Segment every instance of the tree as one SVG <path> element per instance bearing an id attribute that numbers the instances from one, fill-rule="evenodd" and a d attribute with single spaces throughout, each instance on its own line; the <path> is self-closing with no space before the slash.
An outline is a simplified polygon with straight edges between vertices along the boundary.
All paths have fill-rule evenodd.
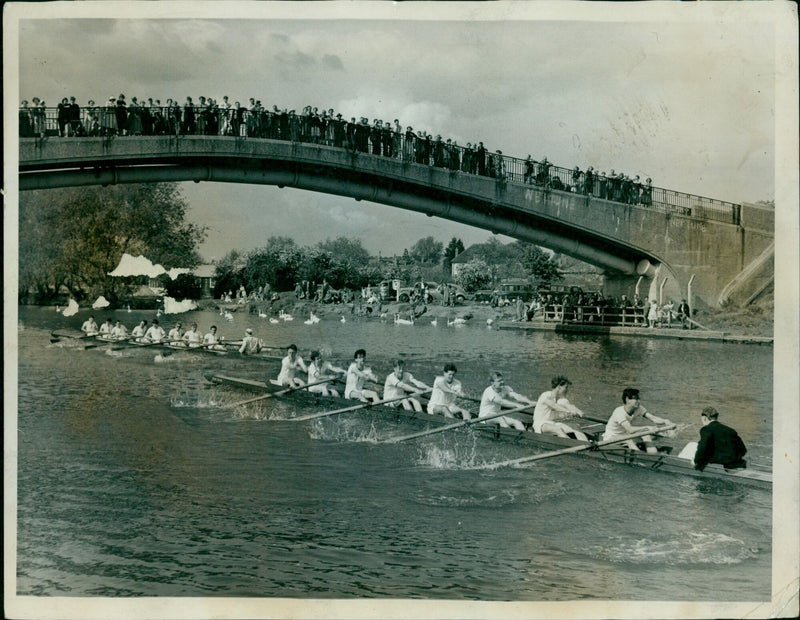
<path id="1" fill-rule="evenodd" d="M 243 261 L 241 254 L 236 250 L 232 250 L 217 262 L 215 272 L 215 283 L 213 293 L 214 297 L 220 298 L 227 292 L 233 292 L 237 291 L 239 287 L 245 283 Z"/>
<path id="2" fill-rule="evenodd" d="M 455 237 L 453 237 L 447 246 L 444 250 L 444 258 L 450 261 L 465 250 L 462 240 Z"/>
<path id="3" fill-rule="evenodd" d="M 188 299 L 196 300 L 202 298 L 202 287 L 198 278 L 191 274 L 180 274 L 174 280 L 167 277 L 164 286 L 167 295 L 177 300 Z"/>
<path id="4" fill-rule="evenodd" d="M 443 244 L 435 240 L 432 236 L 428 236 L 417 241 L 412 247 L 410 251 L 411 257 L 420 262 L 425 263 L 438 264 L 442 254 L 443 248 Z"/>
<path id="5" fill-rule="evenodd" d="M 536 278 L 542 283 L 549 284 L 556 280 L 561 279 L 562 276 L 555 262 L 539 247 L 534 244 L 520 242 L 522 257 L 522 262 L 524 267 L 528 273 Z"/>
<path id="6" fill-rule="evenodd" d="M 205 238 L 205 229 L 186 221 L 188 205 L 181 195 L 177 184 L 139 184 L 37 191 L 22 193 L 20 202 L 20 240 L 20 282 L 21 292 L 30 289 L 56 291 L 63 285 L 78 301 L 101 294 L 113 302 L 126 292 L 126 283 L 107 274 L 116 267 L 124 253 L 143 255 L 168 269 L 175 267 L 192 268 L 200 262 L 196 247 Z"/>
<path id="7" fill-rule="evenodd" d="M 489 266 L 484 260 L 478 259 L 473 259 L 461 266 L 455 278 L 456 283 L 463 287 L 465 291 L 470 292 L 488 287 L 492 282 L 492 278 Z"/>

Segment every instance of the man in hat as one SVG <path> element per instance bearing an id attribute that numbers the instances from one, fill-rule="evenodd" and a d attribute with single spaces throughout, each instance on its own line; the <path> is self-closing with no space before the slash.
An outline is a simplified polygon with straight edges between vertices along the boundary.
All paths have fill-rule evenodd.
<path id="1" fill-rule="evenodd" d="M 259 353 L 263 346 L 262 341 L 254 336 L 252 328 L 247 328 L 241 345 L 238 352 L 243 355 L 251 355 Z"/>
<path id="2" fill-rule="evenodd" d="M 714 407 L 705 407 L 701 414 L 701 421 L 700 438 L 694 458 L 694 468 L 701 471 L 710 463 L 722 464 L 726 469 L 745 468 L 747 464 L 743 458 L 747 450 L 742 440 L 734 429 L 718 422 L 719 413 Z"/>

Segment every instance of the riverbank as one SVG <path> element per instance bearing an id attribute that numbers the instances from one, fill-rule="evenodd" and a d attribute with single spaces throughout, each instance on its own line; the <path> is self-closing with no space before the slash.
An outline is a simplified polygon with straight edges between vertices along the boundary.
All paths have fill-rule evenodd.
<path id="1" fill-rule="evenodd" d="M 723 335 L 726 340 L 762 342 L 773 337 L 774 307 L 771 299 L 741 310 L 712 310 L 698 311 L 695 315 L 696 324 L 702 326 L 673 337 L 693 337 L 704 332 L 709 332 L 708 336 L 714 338 L 711 333 Z M 307 319 L 313 314 L 323 320 L 359 318 L 359 312 L 363 312 L 361 318 L 392 320 L 396 313 L 403 319 L 409 319 L 412 311 L 411 303 L 385 303 L 375 306 L 354 307 L 350 304 L 321 304 L 300 300 L 286 294 L 280 300 L 256 304 L 257 311 L 275 318 L 281 312 L 292 314 L 295 319 Z M 452 306 L 443 306 L 436 304 L 414 307 L 417 322 L 462 319 L 468 323 L 507 325 L 516 319 L 516 309 L 512 306 L 493 308 L 487 304 L 469 303 Z M 248 305 L 238 306 L 234 304 L 208 300 L 202 307 L 241 312 L 251 312 Z M 616 328 L 632 335 L 653 335 L 662 332 L 664 336 L 676 330 L 674 325 L 671 329 L 644 330 L 636 328 Z M 513 326 L 532 325 L 526 321 Z"/>

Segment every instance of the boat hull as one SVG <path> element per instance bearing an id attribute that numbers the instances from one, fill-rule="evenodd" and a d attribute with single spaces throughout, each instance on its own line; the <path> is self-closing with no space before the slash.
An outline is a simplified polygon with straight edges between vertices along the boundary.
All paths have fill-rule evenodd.
<path id="1" fill-rule="evenodd" d="M 598 449 L 581 451 L 580 455 L 616 464 L 662 472 L 677 474 L 699 479 L 722 480 L 768 490 L 772 489 L 772 474 L 770 470 L 755 467 L 733 470 L 727 470 L 720 465 L 713 464 L 706 467 L 702 472 L 694 469 L 693 461 L 664 452 L 652 454 L 615 445 Z M 543 434 L 500 427 L 490 422 L 470 425 L 472 429 L 494 440 L 527 445 L 545 450 L 556 450 L 583 445 L 583 442 L 550 434 Z M 385 406 L 372 406 L 361 411 L 387 417 L 395 421 L 410 420 L 422 422 L 431 427 L 448 425 L 454 422 L 453 418 Z M 257 392 L 273 392 L 276 388 L 263 382 L 220 374 L 208 374 L 205 378 L 213 383 L 233 386 Z M 288 398 L 300 399 L 332 409 L 354 401 L 341 398 L 326 397 L 304 391 L 298 391 L 284 396 Z M 594 438 L 598 438 L 600 432 L 586 428 L 587 433 Z"/>

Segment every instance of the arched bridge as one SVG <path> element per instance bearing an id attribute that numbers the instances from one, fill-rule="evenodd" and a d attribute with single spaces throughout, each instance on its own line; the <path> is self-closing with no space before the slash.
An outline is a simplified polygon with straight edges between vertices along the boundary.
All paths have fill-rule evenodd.
<path id="1" fill-rule="evenodd" d="M 695 275 L 694 300 L 716 306 L 723 291 L 753 288 L 752 279 L 739 276 L 746 268 L 765 275 L 751 266 L 768 252 L 774 236 L 768 216 L 745 204 L 726 216 L 709 218 L 701 203 L 677 209 L 664 204 L 633 205 L 524 182 L 522 171 L 491 177 L 414 162 L 401 155 L 383 156 L 340 147 L 283 140 L 226 136 L 174 135 L 167 136 L 41 137 L 20 139 L 20 190 L 86 185 L 149 182 L 208 181 L 275 185 L 339 195 L 394 206 L 475 226 L 540 245 L 603 268 L 609 292 L 624 291 L 640 276 L 668 278 L 667 296 L 680 297 L 691 275 Z"/>

